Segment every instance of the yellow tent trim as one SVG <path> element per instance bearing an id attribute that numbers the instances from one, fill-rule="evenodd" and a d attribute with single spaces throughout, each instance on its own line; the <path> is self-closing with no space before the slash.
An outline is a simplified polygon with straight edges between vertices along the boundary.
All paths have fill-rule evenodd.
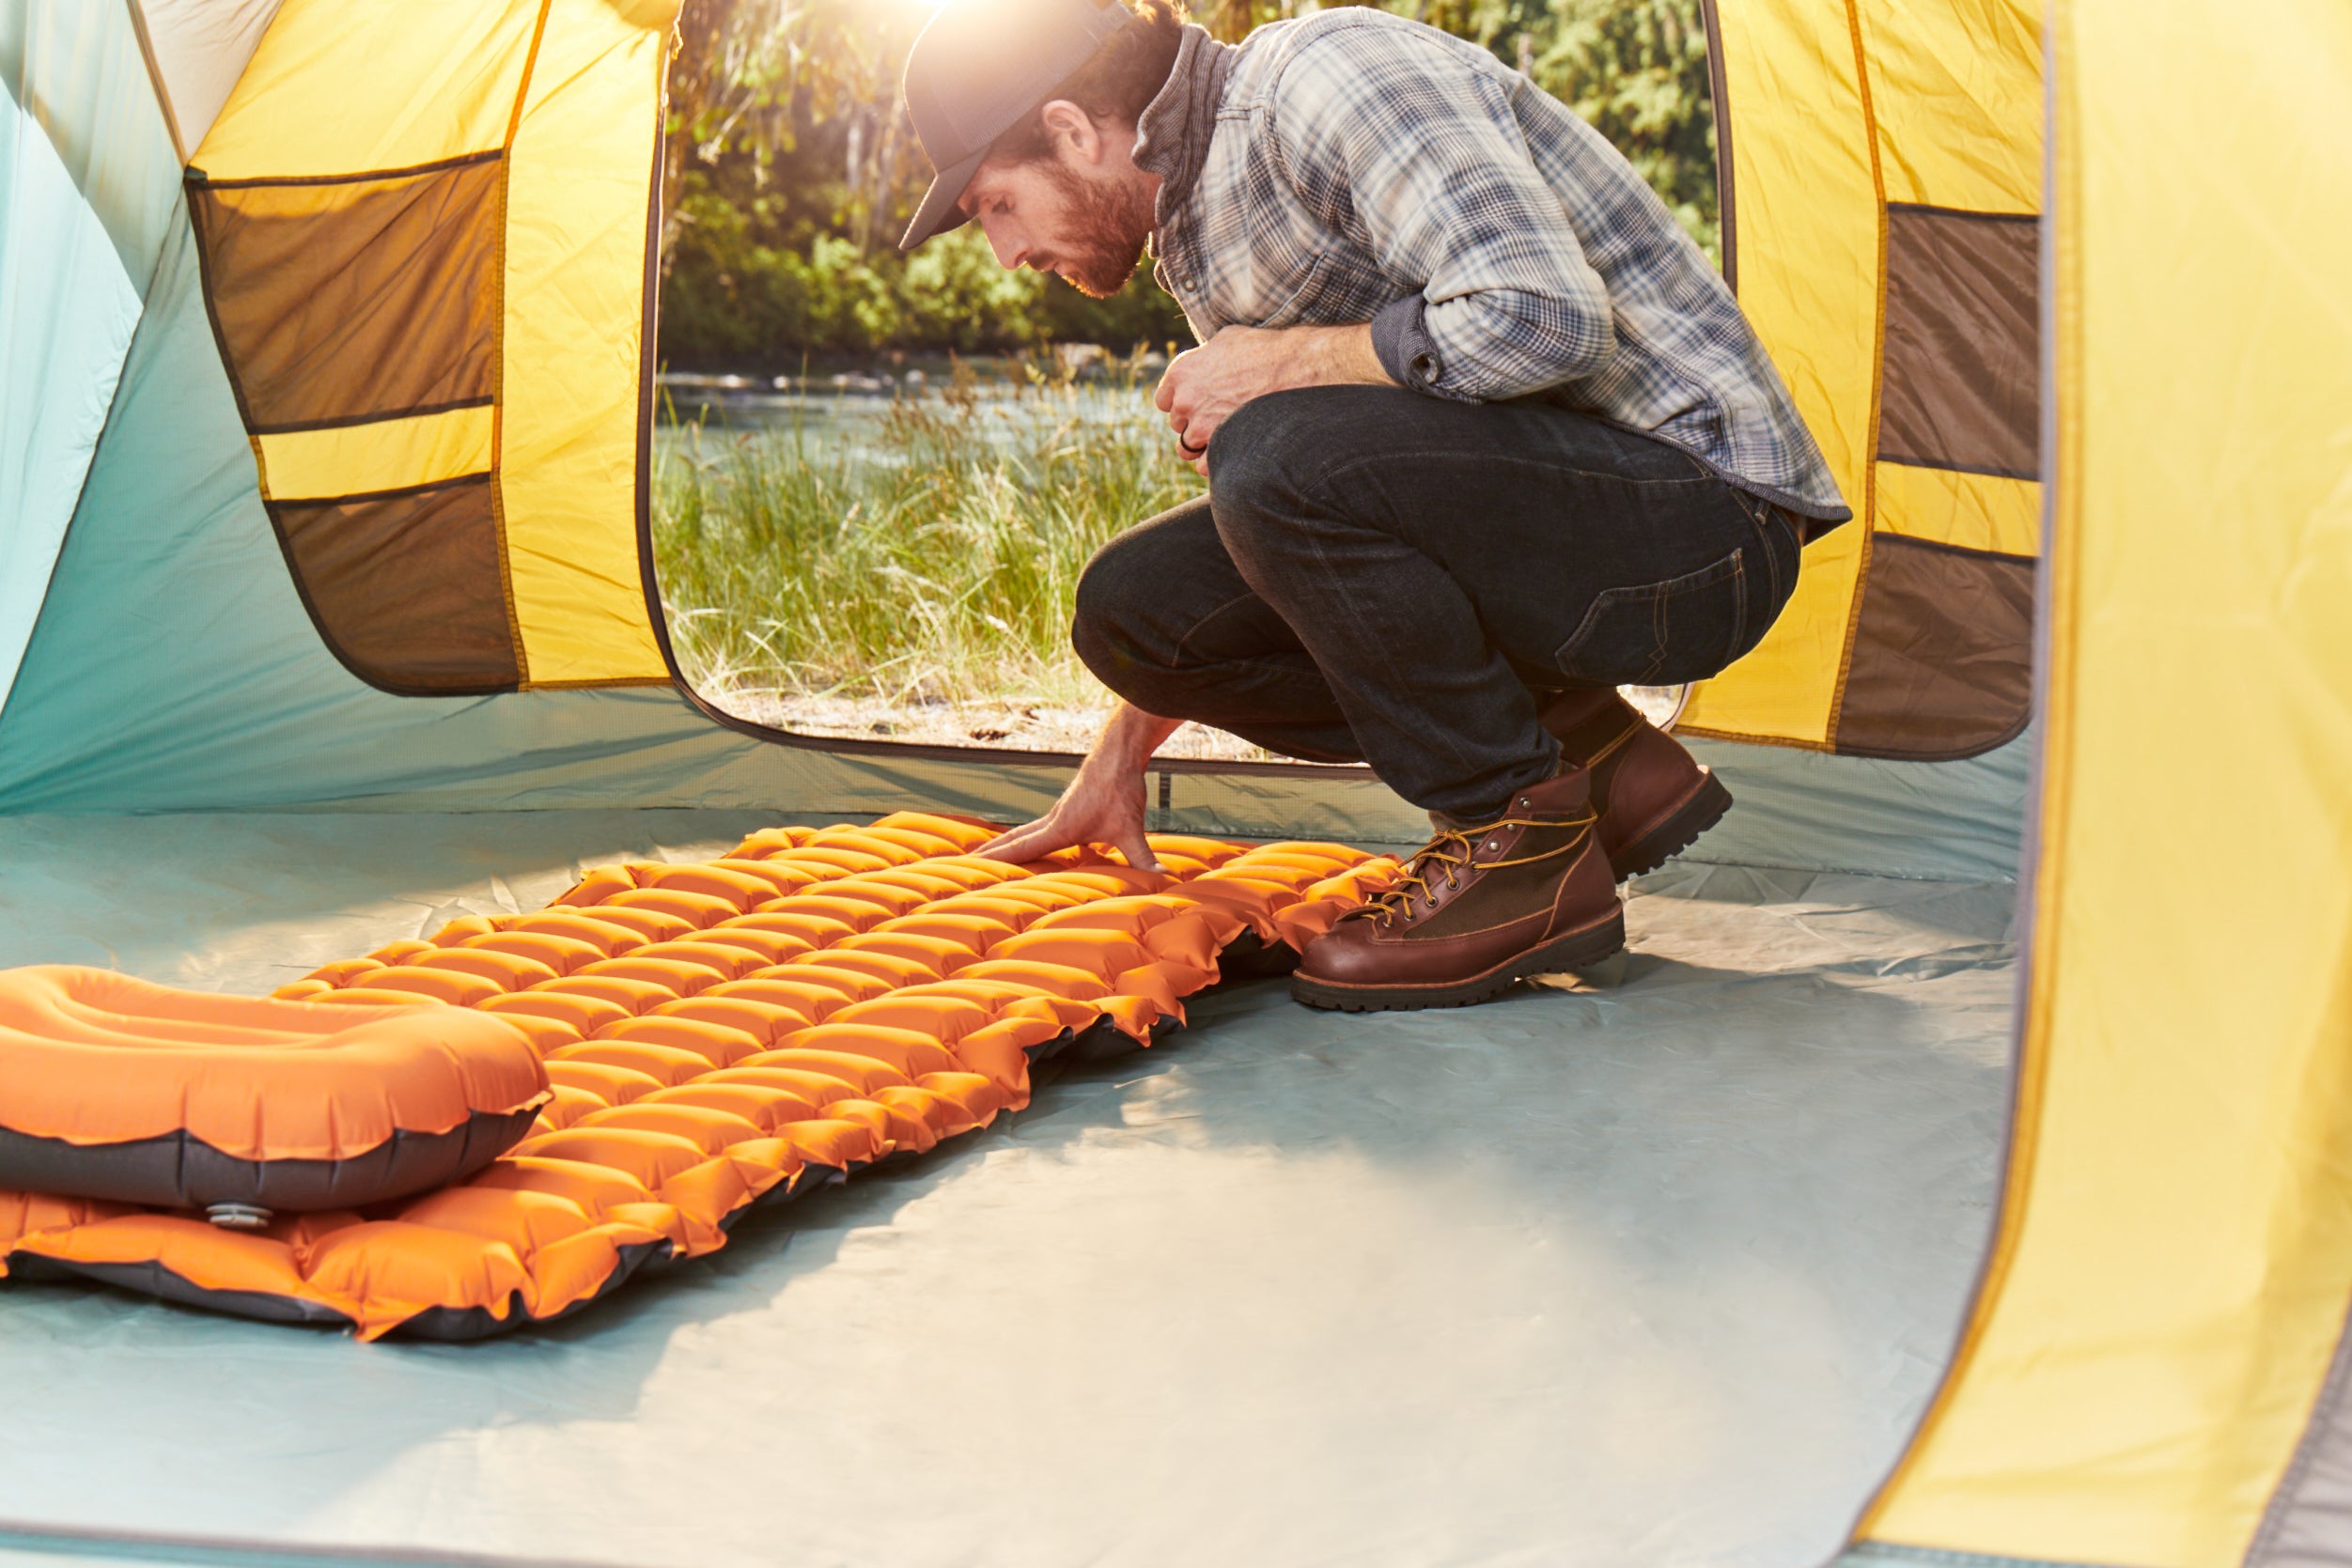
<path id="1" fill-rule="evenodd" d="M 1758 647 L 1732 669 L 1697 688 L 1684 720 L 1685 729 L 1821 749 L 1830 746 L 1851 602 L 1863 567 L 1877 356 L 1876 317 L 1857 305 L 1880 297 L 1882 210 L 1875 155 L 1849 129 L 1869 120 L 1853 8 L 1726 7 L 1719 11 L 1737 210 L 1740 299 L 1861 520 L 1834 530 L 1808 549 L 1795 598 Z"/>
<path id="2" fill-rule="evenodd" d="M 311 499 L 384 490 L 488 473 L 493 460 L 493 410 L 490 405 L 478 405 L 412 416 L 400 416 L 357 425 L 255 436 L 264 491 L 273 499 Z"/>
<path id="3" fill-rule="evenodd" d="M 648 617 L 638 531 L 642 369 L 652 285 L 649 261 L 668 30 L 619 13 L 602 0 L 551 0 L 548 29 L 508 158 L 505 268 L 500 485 L 506 560 L 528 677 L 535 684 L 662 678 L 669 675 Z"/>
<path id="4" fill-rule="evenodd" d="M 1846 8 L 1853 53 L 1863 143 L 1866 147 L 1874 196 L 1873 229 L 1876 245 L 1866 434 L 1861 479 L 1853 525 L 1861 538 L 1856 576 L 1866 582 L 1870 569 L 1877 511 L 1877 473 L 1886 338 L 1888 230 L 1881 129 L 1874 104 L 1871 62 L 1858 0 L 1847 0 Z M 1859 613 L 1848 614 L 1828 720 L 1828 742 L 1835 749 L 1844 713 L 1844 697 L 1851 676 Z"/>
<path id="5" fill-rule="evenodd" d="M 500 147 L 519 87 L 537 7 L 489 0 L 402 0 L 372 19 L 333 0 L 286 0 L 192 162 L 215 180 L 315 176 L 413 166 Z"/>
<path id="6" fill-rule="evenodd" d="M 2041 492 L 2036 481 L 1882 461 L 1877 465 L 1878 527 L 1885 532 L 1961 548 L 2024 557 L 2040 554 Z"/>

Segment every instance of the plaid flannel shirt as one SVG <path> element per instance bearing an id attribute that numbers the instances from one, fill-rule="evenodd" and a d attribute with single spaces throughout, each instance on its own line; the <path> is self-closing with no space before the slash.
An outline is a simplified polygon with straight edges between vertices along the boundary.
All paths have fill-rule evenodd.
<path id="1" fill-rule="evenodd" d="M 1370 324 L 1384 366 L 1403 384 L 1433 396 L 1481 402 L 1537 395 L 1677 444 L 1735 484 L 1813 519 L 1851 517 L 1790 396 L 1722 280 L 1645 182 L 1597 131 L 1481 48 L 1382 11 L 1347 7 L 1262 27 L 1214 67 L 1226 74 L 1214 122 L 1204 152 L 1193 186 L 1162 210 L 1153 242 L 1159 276 L 1204 341 L 1225 325 Z M 1186 116 L 1158 112 L 1191 95 L 1219 48 L 1204 37 L 1186 49 L 1172 81 L 1145 115 L 1136 160 L 1146 168 L 1175 161 L 1152 130 Z"/>

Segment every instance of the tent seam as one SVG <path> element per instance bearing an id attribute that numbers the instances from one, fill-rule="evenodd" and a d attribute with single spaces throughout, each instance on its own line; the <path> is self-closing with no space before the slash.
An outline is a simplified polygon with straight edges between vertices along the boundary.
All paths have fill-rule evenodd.
<path id="1" fill-rule="evenodd" d="M 1953 1407 L 2006 1286 L 2028 1206 L 2041 1112 L 2048 998 L 2036 992 L 2035 976 L 2053 966 L 2037 961 L 2044 940 L 2055 940 L 2041 914 L 2044 877 L 2056 878 L 2064 864 L 2043 853 L 2063 806 L 2064 791 L 2053 786 L 2066 744 L 2061 716 L 2052 704 L 2062 609 L 2054 567 L 2066 479 L 2079 466 L 2060 461 L 2064 443 L 2057 385 L 2064 328 L 2064 271 L 2061 264 L 2061 44 L 2070 0 L 2054 0 L 2046 16 L 2043 39 L 2044 147 L 2043 222 L 2040 232 L 2042 558 L 2048 564 L 2036 598 L 2033 710 L 2048 716 L 2037 734 L 2033 787 L 2027 804 L 2018 881 L 2018 963 L 2011 1052 L 2012 1092 L 2002 1136 L 2003 1178 L 1967 1312 L 1935 1392 L 1916 1422 L 1909 1439 L 1849 1531 L 1849 1545 L 1866 1544 L 1898 1491 L 1914 1472 L 1929 1440 Z"/>
<path id="2" fill-rule="evenodd" d="M 491 510 L 496 546 L 501 598 L 516 664 L 518 691 L 530 688 L 530 659 L 513 587 L 504 483 L 503 451 L 507 289 L 507 234 L 513 162 L 512 149 L 535 76 L 536 66 L 553 0 L 542 0 L 521 75 L 512 110 L 499 152 L 498 213 L 492 268 L 498 296 L 497 314 L 498 329 L 493 341 L 490 485 Z"/>
<path id="3" fill-rule="evenodd" d="M 327 1564 L 374 1565 L 378 1568 L 614 1568 L 617 1565 L 582 1560 L 516 1557 L 424 1548 L 413 1551 L 355 1546 L 318 1545 L 289 1546 L 243 1538 L 87 1529 L 0 1518 L 0 1546 L 48 1554 L 86 1555 L 99 1546 L 153 1562 L 201 1565 L 250 1564 L 257 1568 L 308 1568 Z"/>
<path id="4" fill-rule="evenodd" d="M 141 0 L 124 0 L 142 57 L 149 77 L 151 87 L 163 116 L 166 132 L 179 163 L 185 167 L 193 151 L 186 144 L 145 19 Z"/>
<path id="5" fill-rule="evenodd" d="M 1719 11 L 1719 0 L 1701 0 L 1702 25 L 1707 48 L 1711 126 L 1714 134 L 1719 216 L 1719 245 L 1721 275 L 1736 301 L 1737 294 L 1735 188 L 1736 175 L 1728 99 L 1728 68 L 1724 61 Z"/>
<path id="6" fill-rule="evenodd" d="M 2347 1386 L 2352 1386 L 2352 1317 L 2345 1318 L 2328 1374 L 2317 1395 L 2289 1464 L 2274 1488 L 2242 1560 L 2246 1568 L 2256 1568 L 2269 1560 L 2298 1502 L 2302 1484 L 2315 1462 L 2333 1416 L 2344 1401 Z"/>
<path id="7" fill-rule="evenodd" d="M 1883 388 L 1888 253 L 1888 208 L 1879 132 L 1871 88 L 1871 72 L 1858 0 L 1847 0 L 1846 10 L 1857 71 L 1857 85 L 1876 204 L 1876 256 L 1870 400 L 1864 444 L 1862 504 L 1855 520 L 1861 529 L 1855 582 L 1837 673 L 1829 706 L 1825 749 L 1838 753 L 1845 701 L 1868 584 L 1877 528 L 1877 465 Z"/>

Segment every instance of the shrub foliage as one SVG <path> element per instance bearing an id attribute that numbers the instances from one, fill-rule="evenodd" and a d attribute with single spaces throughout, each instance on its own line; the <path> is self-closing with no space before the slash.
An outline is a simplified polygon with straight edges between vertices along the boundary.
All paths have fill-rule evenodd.
<path id="1" fill-rule="evenodd" d="M 930 174 L 896 98 L 904 53 L 929 9 L 924 0 L 690 0 L 682 14 L 666 139 L 662 356 L 675 366 L 789 369 L 807 357 L 866 358 L 886 350 L 1004 351 L 1049 341 L 1097 342 L 1123 353 L 1137 345 L 1190 341 L 1179 311 L 1143 273 L 1112 301 L 1090 302 L 1055 279 L 998 270 L 978 234 L 959 232 L 902 259 L 893 245 Z M 1622 148 L 1710 253 L 1717 240 L 1713 138 L 1701 0 L 1386 0 L 1390 8 L 1482 43 L 1578 110 Z M 1316 8 L 1316 0 L 1198 0 L 1195 17 L 1228 39 L 1266 23 Z"/>

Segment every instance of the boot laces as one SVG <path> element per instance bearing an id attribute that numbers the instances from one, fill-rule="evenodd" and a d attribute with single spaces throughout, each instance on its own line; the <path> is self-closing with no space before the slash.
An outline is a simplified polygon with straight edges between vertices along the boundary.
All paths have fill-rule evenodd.
<path id="1" fill-rule="evenodd" d="M 1419 890 L 1434 899 L 1439 890 L 1433 879 L 1442 871 L 1444 888 L 1449 891 L 1471 869 L 1486 871 L 1543 862 L 1580 848 L 1597 821 L 1597 814 L 1589 812 L 1580 817 L 1537 819 L 1507 817 L 1472 829 L 1441 830 L 1410 859 L 1403 872 L 1386 890 L 1340 918 L 1369 918 L 1384 927 L 1410 915 L 1413 893 Z M 1565 843 L 1536 854 L 1478 862 L 1474 859 L 1478 840 L 1484 835 L 1511 828 L 1573 828 L 1578 831 Z"/>

